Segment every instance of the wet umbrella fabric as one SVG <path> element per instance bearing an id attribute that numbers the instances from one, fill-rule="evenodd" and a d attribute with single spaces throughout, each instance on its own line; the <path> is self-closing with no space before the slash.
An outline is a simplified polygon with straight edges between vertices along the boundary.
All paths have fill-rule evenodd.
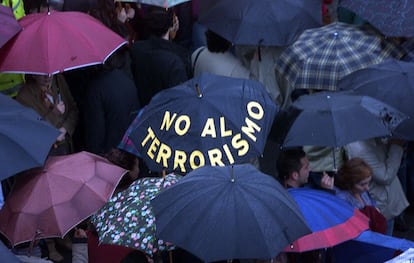
<path id="1" fill-rule="evenodd" d="M 262 84 L 253 80 L 239 79 L 204 73 L 178 86 L 166 89 L 156 94 L 145 108 L 128 136 L 151 171 L 174 171 L 185 173 L 204 165 L 226 165 L 245 162 L 261 155 L 275 115 L 278 107 L 272 100 Z"/>
<path id="2" fill-rule="evenodd" d="M 414 242 L 406 239 L 390 236 L 368 230 L 361 233 L 357 238 L 343 243 L 333 248 L 334 258 L 335 256 L 335 262 L 351 262 L 355 263 L 376 262 L 384 262 L 392 258 L 400 251 L 405 251 L 411 248 L 414 248 Z"/>
<path id="3" fill-rule="evenodd" d="M 80 152 L 74 154 L 62 156 L 52 156 L 47 159 L 43 168 L 29 170 L 19 176 L 13 189 L 0 212 L 0 231 L 14 246 L 21 243 L 49 237 L 63 237 L 75 226 L 94 213 L 108 201 L 126 170 L 111 163 L 102 157 L 86 152 Z"/>
<path id="4" fill-rule="evenodd" d="M 338 92 L 322 92 L 301 96 L 290 106 L 284 111 L 280 111 L 275 118 L 273 130 L 271 135 L 284 147 L 301 146 L 305 145 L 339 147 L 354 141 L 377 137 L 388 136 L 392 134 L 393 129 L 407 119 L 407 115 L 380 101 L 368 96 L 359 96 L 337 91 Z"/>
<path id="5" fill-rule="evenodd" d="M 300 34 L 305 30 L 322 26 L 321 1 L 317 0 L 280 0 L 276 1 L 270 0 L 240 0 L 236 2 L 231 0 L 219 0 L 206 11 L 201 13 L 199 20 L 200 23 L 231 42 L 240 45 L 284 46 L 293 43 Z"/>
<path id="6" fill-rule="evenodd" d="M 0 47 L 1 47 L 14 36 L 22 29 L 20 25 L 17 21 L 15 17 L 11 8 L 1 5 L 0 6 Z"/>
<path id="7" fill-rule="evenodd" d="M 3 242 L 0 241 L 0 258 L 1 258 L 3 262 L 12 263 L 21 263 L 21 261 L 5 246 Z"/>
<path id="8" fill-rule="evenodd" d="M 367 21 L 379 30 L 383 35 L 390 37 L 414 37 L 414 21 L 411 19 L 414 15 L 414 4 L 412 1 L 400 0 L 395 0 L 391 1 L 387 0 L 340 0 L 340 6 L 352 11 Z"/>
<path id="9" fill-rule="evenodd" d="M 391 42 L 367 25 L 360 26 L 336 22 L 319 28 L 309 29 L 303 32 L 295 42 L 284 50 L 275 63 L 276 76 L 285 84 L 286 94 L 290 94 L 293 90 L 298 89 L 337 90 L 337 83 L 339 79 L 352 72 L 370 65 L 379 63 L 390 58 L 394 58 L 399 59 L 406 53 L 403 48 Z"/>
<path id="10" fill-rule="evenodd" d="M 156 220 L 156 228 L 158 236 L 164 240 L 169 241 L 207 262 L 230 259 L 272 259 L 288 244 L 300 237 L 310 232 L 295 202 L 283 187 L 272 177 L 262 173 L 249 164 L 220 167 L 205 166 L 192 171 L 177 183 L 156 196 L 151 202 Z"/>
<path id="11" fill-rule="evenodd" d="M 283 250 L 287 252 L 301 252 L 330 247 L 355 238 L 360 235 L 363 231 L 369 229 L 369 219 L 357 209 L 347 202 L 337 197 L 333 193 L 329 193 L 323 190 L 318 190 L 303 188 L 293 188 L 288 190 L 289 193 L 296 202 L 300 209 L 307 223 L 313 232 L 296 240 Z"/>
<path id="12" fill-rule="evenodd" d="M 155 231 L 155 220 L 150 202 L 160 191 L 166 189 L 180 180 L 182 176 L 170 174 L 162 178 L 141 178 L 132 183 L 127 189 L 119 193 L 110 199 L 108 203 L 95 213 L 92 218 L 92 222 L 95 226 L 99 237 L 99 242 L 105 244 L 111 244 L 129 247 L 140 250 L 152 257 L 155 253 L 172 248 L 173 246 L 157 238 Z"/>
<path id="13" fill-rule="evenodd" d="M 60 133 L 57 129 L 44 120 L 32 109 L 22 105 L 8 96 L 0 94 L 0 168 L 0 180 L 5 179 L 19 172 L 35 167 L 43 166 L 51 147 Z"/>
<path id="14" fill-rule="evenodd" d="M 338 88 L 341 90 L 350 90 L 357 95 L 367 95 L 382 101 L 390 105 L 409 116 L 409 118 L 401 123 L 393 132 L 394 137 L 410 140 L 414 140 L 414 108 L 411 103 L 414 99 L 414 64 L 407 62 L 395 60 L 388 60 L 376 65 L 372 65 L 368 67 L 354 72 L 345 77 L 338 82 Z"/>
<path id="15" fill-rule="evenodd" d="M 23 29 L 19 34 L 0 49 L 0 71 L 4 72 L 13 73 L 44 74 L 54 74 L 65 71 L 97 64 L 101 64 L 116 50 L 127 43 L 123 38 L 115 33 L 104 25 L 98 20 L 87 14 L 80 12 L 66 12 L 53 11 L 41 13 L 29 14 L 20 19 L 19 22 Z"/>

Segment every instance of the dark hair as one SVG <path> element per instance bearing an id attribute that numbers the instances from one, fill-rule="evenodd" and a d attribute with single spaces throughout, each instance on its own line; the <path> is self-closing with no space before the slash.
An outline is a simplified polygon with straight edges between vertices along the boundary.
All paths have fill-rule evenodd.
<path id="1" fill-rule="evenodd" d="M 148 260 L 145 254 L 142 252 L 138 250 L 133 250 L 124 257 L 120 262 L 121 263 L 147 263 L 148 261 Z"/>
<path id="2" fill-rule="evenodd" d="M 356 157 L 357 158 L 352 158 L 348 160 L 342 165 L 337 174 L 335 178 L 335 185 L 339 188 L 343 190 L 351 190 L 354 185 L 371 176 L 372 176 L 372 169 L 363 159 Z"/>
<path id="3" fill-rule="evenodd" d="M 232 44 L 230 44 L 232 43 L 214 32 L 210 30 L 207 30 L 205 33 L 207 46 L 208 50 L 212 52 L 219 53 L 219 52 L 223 53 L 229 50 Z"/>
<path id="4" fill-rule="evenodd" d="M 126 25 L 121 22 L 117 19 L 117 14 L 114 2 L 113 0 L 96 0 L 89 5 L 89 14 L 95 18 L 100 21 L 107 27 L 124 38 L 128 37 L 128 29 Z"/>
<path id="5" fill-rule="evenodd" d="M 149 8 L 148 12 L 144 17 L 143 22 L 147 31 L 146 33 L 149 35 L 152 35 L 157 37 L 161 37 L 166 34 L 169 28 L 173 26 L 174 15 L 174 11 L 171 9 L 167 9 L 156 7 L 153 7 Z"/>
<path id="6" fill-rule="evenodd" d="M 299 147 L 295 148 L 291 148 L 283 150 L 280 153 L 276 164 L 279 177 L 282 182 L 284 182 L 289 177 L 292 172 L 299 171 L 302 167 L 301 159 L 307 156 L 306 155 L 306 154 L 302 148 L 303 147 Z"/>
<path id="7" fill-rule="evenodd" d="M 116 165 L 128 170 L 132 170 L 134 166 L 136 163 L 136 157 L 132 154 L 123 150 L 115 148 L 113 148 L 107 152 L 104 157 Z"/>

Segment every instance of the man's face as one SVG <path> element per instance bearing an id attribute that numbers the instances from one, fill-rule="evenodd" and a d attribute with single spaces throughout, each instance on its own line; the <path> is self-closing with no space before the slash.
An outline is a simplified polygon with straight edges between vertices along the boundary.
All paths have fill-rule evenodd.
<path id="1" fill-rule="evenodd" d="M 308 182 L 308 179 L 310 170 L 310 166 L 309 161 L 307 157 L 302 157 L 300 161 L 301 163 L 301 169 L 299 170 L 298 179 L 298 184 L 302 186 Z"/>

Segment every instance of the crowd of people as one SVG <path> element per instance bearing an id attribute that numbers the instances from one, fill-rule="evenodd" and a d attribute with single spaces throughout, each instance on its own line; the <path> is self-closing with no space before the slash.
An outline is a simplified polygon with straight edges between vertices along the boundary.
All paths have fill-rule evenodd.
<path id="1" fill-rule="evenodd" d="M 58 129 L 60 133 L 48 155 L 64 155 L 84 150 L 103 156 L 112 162 L 131 171 L 119 184 L 119 192 L 139 177 L 154 176 L 138 157 L 117 148 L 125 132 L 140 110 L 149 103 L 152 97 L 161 90 L 178 85 L 204 72 L 231 77 L 257 80 L 262 83 L 275 103 L 287 107 L 294 94 L 285 94 L 283 86 L 279 83 L 272 66 L 283 47 L 262 47 L 260 55 L 256 47 L 234 45 L 219 35 L 197 23 L 197 16 L 199 12 L 199 1 L 193 0 L 168 9 L 110 0 L 69 1 L 51 0 L 47 2 L 25 0 L 25 13 L 44 12 L 47 8 L 62 11 L 77 11 L 86 12 L 129 41 L 127 45 L 117 50 L 104 64 L 61 73 L 51 76 L 26 74 L 22 80 L 22 74 L 1 74 L 0 78 L 18 80 L 14 85 L 0 86 L 0 91 L 14 98 L 22 104 L 35 110 L 47 121 Z M 412 187 L 412 178 L 404 177 L 405 182 L 400 182 L 399 175 L 404 167 L 407 154 L 411 154 L 409 142 L 393 139 L 376 138 L 352 143 L 341 148 L 306 147 L 278 150 L 278 147 L 268 147 L 258 166 L 280 181 L 285 188 L 311 187 L 326 191 L 345 200 L 371 217 L 371 229 L 392 236 L 396 222 L 400 231 L 406 229 L 402 215 L 409 205 L 408 198 L 414 194 L 406 189 Z M 55 262 L 63 261 L 63 257 L 56 249 L 56 245 L 65 246 L 73 252 L 73 262 L 147 262 L 152 261 L 136 250 L 98 245 L 97 235 L 92 226 L 85 221 L 70 233 L 71 238 L 42 240 L 38 245 L 39 251 L 32 250 L 32 255 L 47 256 Z M 279 255 L 273 262 L 321 262 L 322 250 L 298 255 Z M 338 19 L 332 12 L 332 0 L 324 0 L 323 5 L 323 23 L 328 24 Z M 186 251 L 178 249 L 174 252 L 175 262 L 202 262 Z M 28 243 L 12 249 L 25 262 L 34 262 L 32 257 L 26 257 Z M 13 182 L 13 177 L 2 183 L 5 200 Z M 170 255 L 164 254 L 154 261 L 167 262 Z M 336 156 L 337 164 L 332 166 L 332 150 Z M 345 15 L 345 10 L 338 10 L 338 17 Z"/>

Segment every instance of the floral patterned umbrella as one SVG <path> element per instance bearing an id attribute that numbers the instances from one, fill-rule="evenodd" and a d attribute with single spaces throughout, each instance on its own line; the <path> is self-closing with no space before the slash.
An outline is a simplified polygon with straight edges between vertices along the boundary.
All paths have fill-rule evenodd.
<path id="1" fill-rule="evenodd" d="M 139 179 L 132 184 L 129 188 L 117 194 L 103 207 L 92 217 L 92 222 L 95 226 L 99 236 L 100 243 L 111 244 L 125 246 L 143 251 L 152 257 L 156 252 L 173 248 L 171 244 L 158 239 L 155 235 L 155 219 L 149 202 L 162 190 L 178 182 L 181 176 L 173 174 L 167 174 L 164 178 L 148 177 Z"/>

